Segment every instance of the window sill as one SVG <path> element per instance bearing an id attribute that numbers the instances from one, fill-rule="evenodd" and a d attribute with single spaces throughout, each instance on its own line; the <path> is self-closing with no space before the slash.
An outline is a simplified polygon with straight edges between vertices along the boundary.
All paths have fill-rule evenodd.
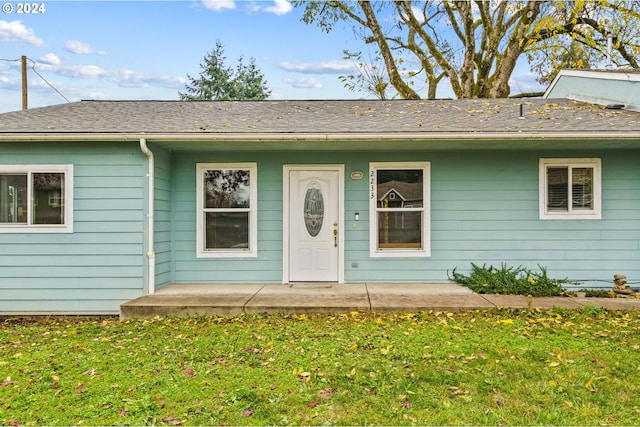
<path id="1" fill-rule="evenodd" d="M 257 257 L 257 252 L 251 251 L 201 251 L 196 254 L 196 258 L 206 258 L 210 259 L 221 258 L 253 258 Z"/>
<path id="2" fill-rule="evenodd" d="M 23 234 L 50 233 L 73 233 L 73 227 L 64 225 L 58 226 L 36 226 L 32 225 L 28 226 L 14 226 L 0 225 L 0 234 L 22 233 Z"/>
<path id="3" fill-rule="evenodd" d="M 383 250 L 375 251 L 370 253 L 370 257 L 375 258 L 400 258 L 398 257 L 407 258 L 422 258 L 431 256 L 430 251 L 426 250 L 412 250 L 414 249 L 399 250 Z"/>

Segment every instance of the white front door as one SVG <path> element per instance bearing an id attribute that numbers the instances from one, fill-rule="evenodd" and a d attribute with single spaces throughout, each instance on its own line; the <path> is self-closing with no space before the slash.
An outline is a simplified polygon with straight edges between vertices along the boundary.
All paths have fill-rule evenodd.
<path id="1" fill-rule="evenodd" d="M 285 168 L 285 175 L 288 175 L 288 227 L 288 249 L 288 276 L 288 282 L 339 282 L 341 278 L 342 240 L 341 220 L 342 176 L 342 167 L 330 166 L 317 166 L 306 169 L 299 167 Z"/>

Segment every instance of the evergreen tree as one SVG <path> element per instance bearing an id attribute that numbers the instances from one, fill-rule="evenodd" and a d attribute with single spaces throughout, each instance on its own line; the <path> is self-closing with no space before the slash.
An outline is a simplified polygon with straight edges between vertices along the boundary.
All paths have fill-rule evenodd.
<path id="1" fill-rule="evenodd" d="M 221 42 L 217 39 L 215 48 L 206 54 L 203 60 L 200 64 L 201 70 L 197 78 L 187 75 L 189 83 L 185 85 L 187 91 L 179 92 L 180 100 L 265 100 L 272 92 L 267 88 L 264 76 L 257 66 L 253 57 L 246 63 L 243 56 L 239 58 L 235 70 L 225 64 L 224 48 Z"/>

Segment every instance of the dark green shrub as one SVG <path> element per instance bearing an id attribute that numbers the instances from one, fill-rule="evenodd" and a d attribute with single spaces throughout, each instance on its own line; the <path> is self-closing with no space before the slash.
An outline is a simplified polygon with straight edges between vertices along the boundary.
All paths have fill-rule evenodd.
<path id="1" fill-rule="evenodd" d="M 480 267 L 472 263 L 472 272 L 468 275 L 464 275 L 453 269 L 449 279 L 468 287 L 475 292 L 487 294 L 503 294 L 530 295 L 536 297 L 566 295 L 563 285 L 577 284 L 567 279 L 553 279 L 548 277 L 545 267 L 538 266 L 541 271 L 535 272 L 522 267 L 508 267 L 503 263 L 499 269 L 492 266 L 488 267 L 484 265 Z"/>

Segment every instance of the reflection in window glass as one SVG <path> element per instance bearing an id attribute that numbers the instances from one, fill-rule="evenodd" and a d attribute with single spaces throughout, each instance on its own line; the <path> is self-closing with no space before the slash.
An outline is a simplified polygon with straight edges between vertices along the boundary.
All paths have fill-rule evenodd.
<path id="1" fill-rule="evenodd" d="M 378 213 L 378 248 L 411 248 L 418 249 L 422 247 L 421 242 L 421 238 L 422 234 L 421 227 L 422 216 L 421 212 L 391 212 L 383 211 Z"/>
<path id="2" fill-rule="evenodd" d="M 593 210 L 593 168 L 572 168 L 572 205 L 573 209 L 580 209 Z"/>
<path id="3" fill-rule="evenodd" d="M 247 251 L 250 247 L 250 222 L 252 202 L 251 197 L 251 169 L 233 169 L 203 169 L 201 178 L 203 184 L 202 188 L 204 224 L 204 251 L 213 251 L 228 250 L 235 251 Z"/>
<path id="4" fill-rule="evenodd" d="M 424 242 L 422 241 L 423 231 L 424 189 L 424 169 L 377 169 L 376 174 L 377 236 L 377 250 L 392 249 L 423 249 Z"/>
<path id="5" fill-rule="evenodd" d="M 66 174 L 62 172 L 27 172 L 22 173 L 0 174 L 0 224 L 47 225 L 65 225 L 65 213 L 66 209 L 65 202 L 65 186 Z"/>
<path id="6" fill-rule="evenodd" d="M 548 209 L 558 211 L 568 211 L 568 167 L 549 167 L 547 170 Z"/>
<path id="7" fill-rule="evenodd" d="M 249 216 L 248 212 L 241 212 L 237 213 L 231 212 L 206 212 L 206 248 L 211 249 L 224 249 L 228 248 L 241 249 L 246 249 L 249 245 L 249 235 L 248 224 Z"/>
<path id="8" fill-rule="evenodd" d="M 379 207 L 418 207 L 423 205 L 423 170 L 377 170 L 377 199 Z"/>
<path id="9" fill-rule="evenodd" d="M 205 208 L 250 208 L 250 170 L 206 170 L 204 173 L 205 186 Z"/>
<path id="10" fill-rule="evenodd" d="M 33 224 L 64 224 L 64 173 L 33 173 L 33 196 L 34 200 L 33 207 Z"/>
<path id="11" fill-rule="evenodd" d="M 553 211 L 568 212 L 570 204 L 572 210 L 593 210 L 593 168 L 572 168 L 565 166 L 563 167 L 547 167 L 547 207 L 549 211 Z"/>
<path id="12" fill-rule="evenodd" d="M 540 219 L 601 219 L 602 212 L 601 191 L 602 169 L 601 158 L 554 158 L 548 159 L 540 158 L 539 163 L 539 211 Z"/>
<path id="13" fill-rule="evenodd" d="M 0 223 L 11 224 L 27 224 L 27 174 L 0 174 Z"/>

